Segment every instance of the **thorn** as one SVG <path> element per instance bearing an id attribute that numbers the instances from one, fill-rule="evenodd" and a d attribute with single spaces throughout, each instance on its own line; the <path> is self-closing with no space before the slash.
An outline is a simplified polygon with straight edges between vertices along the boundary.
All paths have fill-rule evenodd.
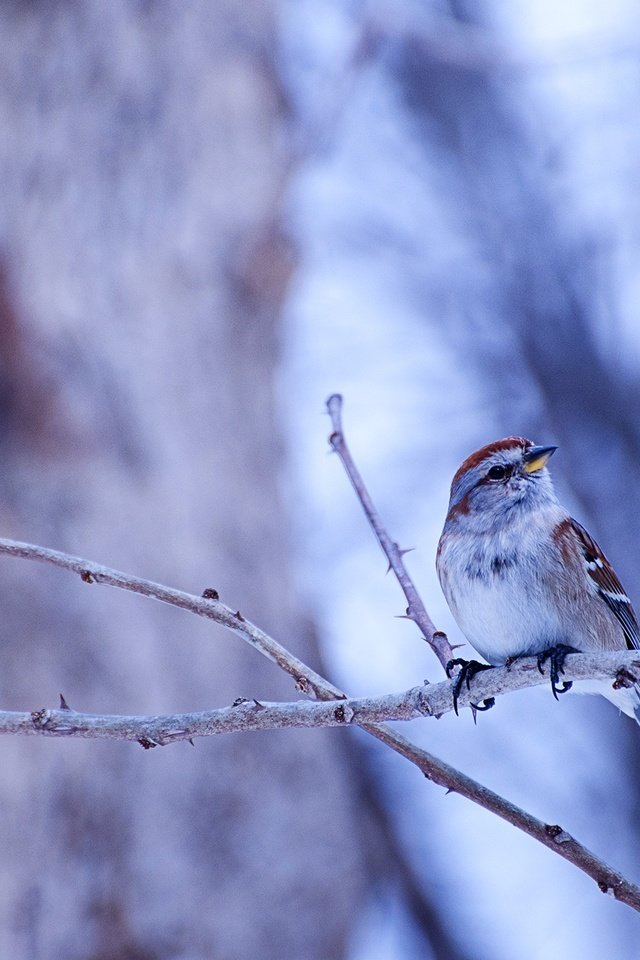
<path id="1" fill-rule="evenodd" d="M 195 746 L 195 744 L 193 739 L 191 738 L 189 738 L 188 741 L 194 748 Z"/>
<path id="2" fill-rule="evenodd" d="M 456 793 L 455 789 L 451 787 L 450 787 L 445 790 L 445 796 Z"/>
<path id="3" fill-rule="evenodd" d="M 70 711 L 71 709 L 68 704 L 63 694 L 61 692 L 59 695 L 60 702 L 59 707 L 60 710 Z"/>
<path id="4" fill-rule="evenodd" d="M 86 583 L 90 584 L 96 582 L 94 577 L 92 573 L 87 569 L 83 569 L 80 573 L 81 580 Z"/>
<path id="5" fill-rule="evenodd" d="M 403 619 L 411 621 L 415 620 L 414 619 L 413 617 L 407 614 L 402 614 L 404 615 L 395 615 L 394 619 Z"/>
<path id="6" fill-rule="evenodd" d="M 454 650 L 463 648 L 466 645 L 463 643 L 459 644 L 452 645 L 451 649 Z"/>
<path id="7" fill-rule="evenodd" d="M 405 555 L 416 550 L 416 547 L 405 548 L 401 548 L 396 544 L 400 558 L 401 558 Z"/>
<path id="8" fill-rule="evenodd" d="M 202 592 L 202 597 L 206 599 L 219 600 L 219 595 L 218 591 L 213 588 L 207 588 Z"/>
<path id="9" fill-rule="evenodd" d="M 235 617 L 242 622 L 245 622 L 245 619 L 239 610 L 235 612 Z"/>
<path id="10" fill-rule="evenodd" d="M 264 704 L 263 704 L 259 701 L 257 699 L 253 698 L 253 702 L 256 708 L 256 709 L 261 710 L 265 709 Z"/>

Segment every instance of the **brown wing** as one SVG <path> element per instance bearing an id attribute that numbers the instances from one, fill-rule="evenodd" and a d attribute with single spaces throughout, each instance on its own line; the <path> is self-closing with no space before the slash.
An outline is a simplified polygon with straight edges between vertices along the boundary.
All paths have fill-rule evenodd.
<path id="1" fill-rule="evenodd" d="M 629 598 L 626 594 L 615 572 L 599 546 L 582 525 L 572 518 L 571 525 L 577 536 L 584 558 L 588 574 L 596 586 L 599 595 L 612 611 L 622 626 L 627 646 L 631 649 L 640 648 L 640 629 L 637 618 Z"/>

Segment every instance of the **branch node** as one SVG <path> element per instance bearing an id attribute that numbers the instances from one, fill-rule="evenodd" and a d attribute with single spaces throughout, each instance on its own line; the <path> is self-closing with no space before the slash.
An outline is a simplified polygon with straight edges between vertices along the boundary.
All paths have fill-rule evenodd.
<path id="1" fill-rule="evenodd" d="M 310 685 L 309 681 L 305 676 L 300 675 L 295 678 L 295 685 L 297 690 L 302 693 L 307 694 L 310 689 Z"/>
<path id="2" fill-rule="evenodd" d="M 427 716 L 434 715 L 430 705 L 424 696 L 424 691 L 418 687 L 415 699 L 415 703 L 416 707 L 422 715 Z M 428 680 L 424 682 L 428 685 Z"/>
<path id="3" fill-rule="evenodd" d="M 244 704 L 249 702 L 247 698 L 243 697 L 239 697 L 235 699 L 231 705 L 234 708 L 238 707 Z"/>
<path id="4" fill-rule="evenodd" d="M 558 844 L 572 841 L 573 839 L 559 824 L 545 824 L 545 833 Z"/>
<path id="5" fill-rule="evenodd" d="M 597 885 L 601 892 L 607 895 L 615 897 L 615 891 L 613 887 L 607 882 L 602 880 L 598 880 Z"/>
<path id="6" fill-rule="evenodd" d="M 202 593 L 202 598 L 207 599 L 215 600 L 215 601 L 219 600 L 219 593 L 216 589 L 207 587 Z"/>
<path id="7" fill-rule="evenodd" d="M 156 740 L 144 736 L 139 738 L 138 738 L 137 742 L 144 748 L 142 749 L 148 750 L 162 745 L 160 741 Z"/>
<path id="8" fill-rule="evenodd" d="M 338 723 L 343 723 L 347 724 L 352 722 L 356 712 L 350 707 L 340 704 L 334 710 L 334 717 Z"/>
<path id="9" fill-rule="evenodd" d="M 38 729 L 45 729 L 51 718 L 51 714 L 49 710 L 45 708 L 41 708 L 41 709 L 33 711 L 30 714 L 33 725 Z"/>
<path id="10" fill-rule="evenodd" d="M 95 577 L 89 569 L 83 569 L 80 573 L 80 577 L 82 581 L 86 583 L 91 584 L 96 582 Z"/>

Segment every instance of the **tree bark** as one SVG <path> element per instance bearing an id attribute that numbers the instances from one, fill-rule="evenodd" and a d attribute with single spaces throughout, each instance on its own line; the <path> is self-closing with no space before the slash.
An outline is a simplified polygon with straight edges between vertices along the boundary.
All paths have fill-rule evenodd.
<path id="1" fill-rule="evenodd" d="M 302 659 L 318 660 L 311 630 L 305 627 L 293 593 L 274 382 L 279 346 L 278 312 L 295 258 L 278 225 L 279 204 L 290 166 L 284 131 L 286 107 L 274 70 L 273 8 L 256 0 L 151 4 L 134 0 L 41 3 L 15 1 L 0 8 L 1 116 L 0 285 L 0 510 L 3 534 L 55 546 L 197 593 L 208 587 L 284 641 L 296 637 Z M 364 880 L 360 844 L 343 752 L 333 734 L 287 731 L 145 752 L 133 744 L 3 743 L 0 915 L 0 954 L 19 960 L 64 956 L 70 960 L 147 960 L 151 958 L 340 957 Z M 171 712 L 226 705 L 239 696 L 273 698 L 295 695 L 292 683 L 216 626 L 138 598 L 99 591 L 57 570 L 35 570 L 9 560 L 1 562 L 0 598 L 3 614 L 0 684 L 3 707 L 21 709 L 56 705 L 59 689 L 76 709 L 116 712 Z"/>

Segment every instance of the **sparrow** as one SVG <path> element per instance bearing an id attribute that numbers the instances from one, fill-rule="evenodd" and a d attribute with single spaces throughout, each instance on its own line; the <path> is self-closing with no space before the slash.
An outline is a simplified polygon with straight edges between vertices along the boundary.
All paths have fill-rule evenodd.
<path id="1" fill-rule="evenodd" d="M 630 600 L 605 555 L 590 534 L 558 502 L 547 465 L 557 446 L 537 445 L 523 437 L 510 437 L 488 444 L 468 457 L 453 476 L 448 512 L 438 546 L 436 565 L 441 587 L 456 622 L 471 645 L 493 667 L 527 655 L 537 655 L 539 670 L 549 660 L 553 696 L 567 691 L 573 684 L 559 681 L 565 656 L 570 652 L 640 648 L 640 626 Z M 580 692 L 600 693 L 640 724 L 640 697 L 637 685 L 614 690 L 611 681 L 579 681 Z M 456 663 L 462 667 L 454 687 L 454 706 L 464 680 L 468 683 L 477 670 L 490 668 L 475 661 L 454 660 L 448 665 L 448 674 Z M 494 704 L 488 702 L 476 709 L 486 709 Z"/>

